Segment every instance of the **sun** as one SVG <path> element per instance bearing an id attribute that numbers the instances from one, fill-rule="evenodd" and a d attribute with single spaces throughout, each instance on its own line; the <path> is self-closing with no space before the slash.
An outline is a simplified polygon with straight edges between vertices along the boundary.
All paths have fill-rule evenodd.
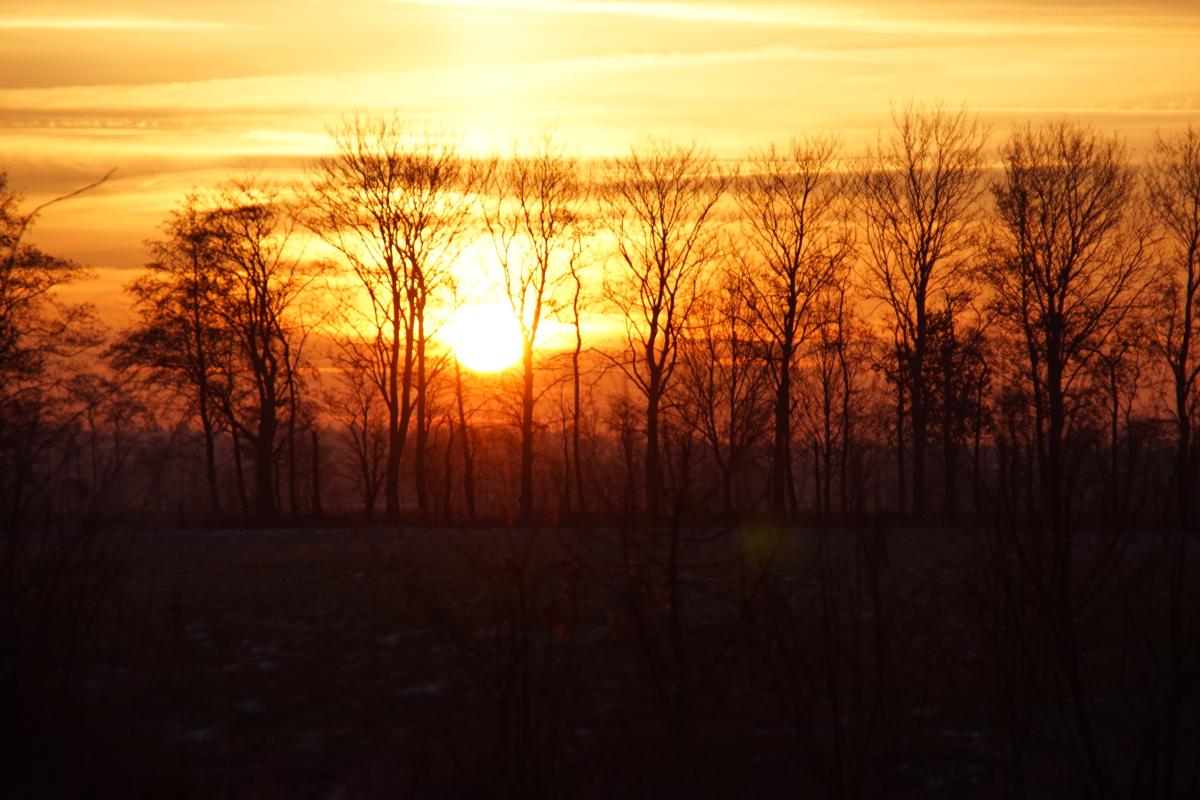
<path id="1" fill-rule="evenodd" d="M 456 311 L 446 330 L 446 340 L 460 363 L 472 371 L 481 372 L 497 372 L 509 367 L 520 359 L 522 352 L 522 340 L 520 328 L 510 308 L 506 305 L 495 303 L 478 303 L 462 306 Z"/>

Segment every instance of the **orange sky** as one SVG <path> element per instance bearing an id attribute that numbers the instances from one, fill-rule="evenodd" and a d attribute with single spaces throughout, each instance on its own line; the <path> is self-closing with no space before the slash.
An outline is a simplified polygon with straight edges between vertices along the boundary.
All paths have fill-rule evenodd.
<path id="1" fill-rule="evenodd" d="M 1196 76 L 1200 2 L 1095 2 L 1019 0 L 1003 4 L 866 0 L 857 4 L 655 0 L 80 0 L 0 1 L 0 165 L 33 201 L 84 182 L 115 166 L 118 175 L 94 195 L 52 209 L 37 226 L 35 241 L 101 269 L 101 279 L 79 290 L 106 306 L 120 305 L 118 278 L 144 260 L 142 244 L 185 189 L 248 167 L 294 170 L 325 145 L 324 125 L 353 109 L 393 110 L 461 132 L 468 147 L 486 149 L 548 124 L 583 154 L 611 153 L 648 134 L 700 140 L 725 155 L 804 131 L 837 130 L 852 148 L 886 121 L 890 104 L 909 100 L 965 102 L 993 125 L 997 142 L 1012 120 L 1068 115 L 1124 131 L 1136 147 L 1154 130 L 1200 121 L 1200 83 Z"/>

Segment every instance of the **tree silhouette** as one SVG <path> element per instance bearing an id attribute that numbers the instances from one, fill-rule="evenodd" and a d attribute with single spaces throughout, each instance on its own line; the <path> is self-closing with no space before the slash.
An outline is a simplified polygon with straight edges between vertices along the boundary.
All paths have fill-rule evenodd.
<path id="1" fill-rule="evenodd" d="M 1067 121 L 1016 129 L 1002 151 L 1005 172 L 993 188 L 997 211 L 996 239 L 987 269 L 998 313 L 1020 347 L 1023 377 L 1032 407 L 1037 474 L 1040 485 L 1040 524 L 1012 541 L 1024 578 L 1034 587 L 1038 616 L 1048 638 L 1048 651 L 1065 711 L 1065 719 L 1093 795 L 1102 796 L 1110 782 L 1091 712 L 1079 640 L 1079 579 L 1074 570 L 1080 556 L 1071 524 L 1067 447 L 1072 424 L 1085 404 L 1094 362 L 1134 307 L 1144 287 L 1148 234 L 1135 206 L 1137 182 L 1120 140 Z M 1106 572 L 1090 568 L 1091 592 Z"/>
<path id="2" fill-rule="evenodd" d="M 734 485 L 750 469 L 752 449 L 761 438 L 770 410 L 764 396 L 767 378 L 747 304 L 747 293 L 741 276 L 735 271 L 712 277 L 712 285 L 703 291 L 693 310 L 693 321 L 688 335 L 680 345 L 681 369 L 673 399 L 686 431 L 696 436 L 706 445 L 717 468 L 722 512 L 731 516 L 735 509 Z"/>
<path id="3" fill-rule="evenodd" d="M 520 421 L 521 439 L 519 517 L 523 525 L 533 523 L 535 408 L 535 348 L 545 320 L 561 312 L 565 305 L 567 284 L 577 276 L 578 263 L 583 249 L 586 189 L 580 178 L 578 164 L 562 154 L 555 142 L 545 137 L 529 155 L 514 154 L 495 167 L 488 188 L 489 199 L 484 215 L 503 277 L 506 298 L 519 327 L 522 341 L 521 362 Z"/>
<path id="4" fill-rule="evenodd" d="M 793 141 L 787 149 L 770 148 L 751 159 L 750 173 L 738 182 L 736 194 L 742 213 L 743 233 L 748 245 L 742 258 L 749 309 L 759 335 L 763 338 L 763 355 L 774 389 L 774 419 L 769 500 L 772 513 L 783 516 L 788 498 L 792 498 L 792 416 L 796 399 L 793 394 L 797 356 L 811 333 L 824 323 L 813 311 L 822 292 L 845 272 L 851 252 L 842 209 L 843 181 L 835 172 L 838 145 L 831 137 Z"/>
<path id="5" fill-rule="evenodd" d="M 223 301 L 222 256 L 206 209 L 198 195 L 189 195 L 163 225 L 164 238 L 147 243 L 153 259 L 146 267 L 146 271 L 127 286 L 138 322 L 121 334 L 110 350 L 116 366 L 143 366 L 149 368 L 156 380 L 185 393 L 200 423 L 204 439 L 206 475 L 210 513 L 215 517 L 220 510 L 215 441 L 220 427 L 220 397 L 227 397 L 232 390 L 230 381 L 231 339 L 222 323 L 218 305 Z"/>
<path id="6" fill-rule="evenodd" d="M 234 382 L 234 392 L 223 398 L 225 414 L 235 434 L 250 443 L 254 458 L 254 515 L 261 520 L 272 520 L 279 510 L 277 497 L 276 450 L 281 425 L 292 434 L 297 414 L 303 339 L 297 318 L 298 305 L 312 275 L 290 248 L 293 226 L 277 190 L 250 180 L 232 182 L 221 189 L 204 215 L 220 258 L 220 292 L 222 300 L 217 306 L 217 313 L 236 346 L 238 357 L 225 379 Z"/>
<path id="7" fill-rule="evenodd" d="M 0 498 L 0 509 L 9 535 L 4 544 L 3 569 L 7 572 L 16 557 L 16 535 L 34 477 L 33 470 L 39 448 L 38 431 L 51 411 L 50 397 L 64 380 L 63 365 L 73 357 L 103 341 L 99 323 L 90 304 L 66 304 L 55 296 L 56 289 L 86 277 L 86 270 L 73 261 L 53 256 L 26 242 L 24 238 L 40 213 L 50 206 L 86 192 L 107 180 L 111 172 L 94 182 L 24 212 L 20 194 L 10 186 L 6 173 L 0 170 Z"/>
<path id="8" fill-rule="evenodd" d="M 426 312 L 430 299 L 463 246 L 472 223 L 473 194 L 484 176 L 460 155 L 452 141 L 412 132 L 397 118 L 355 117 L 332 131 L 335 154 L 317 161 L 312 170 L 307 197 L 306 224 L 337 252 L 361 284 L 361 296 L 342 305 L 347 341 L 355 343 L 347 352 L 360 357 L 356 367 L 366 372 L 380 391 L 388 411 L 388 450 L 385 485 L 385 506 L 390 518 L 400 511 L 400 464 L 414 412 L 420 422 L 426 418 L 427 366 Z M 418 456 L 416 493 L 421 512 L 425 510 L 425 459 Z M 426 425 L 417 425 L 417 452 L 424 454 Z"/>
<path id="9" fill-rule="evenodd" d="M 1197 380 L 1200 375 L 1200 355 L 1197 351 L 1197 338 L 1200 334 L 1200 131 L 1189 126 L 1184 133 L 1171 137 L 1158 136 L 1149 164 L 1147 182 L 1150 207 L 1162 239 L 1161 276 L 1157 283 L 1157 316 L 1155 327 L 1159 333 L 1159 345 L 1170 373 L 1173 416 L 1176 430 L 1175 497 L 1176 512 L 1181 528 L 1189 528 L 1194 515 L 1195 457 L 1193 450 L 1193 430 L 1200 398 L 1197 394 Z"/>
<path id="10" fill-rule="evenodd" d="M 998 214 L 997 239 L 987 272 L 1002 319 L 1019 336 L 1025 355 L 1024 373 L 1033 397 L 1045 519 L 1053 531 L 1062 532 L 1067 524 L 1064 445 L 1070 418 L 1088 375 L 1087 369 L 1095 353 L 1124 320 L 1145 286 L 1147 259 L 1147 232 L 1133 205 L 1137 187 L 1135 173 L 1126 162 L 1123 144 L 1078 125 L 1065 122 L 1016 130 L 1003 150 L 1005 175 L 993 188 Z"/>
<path id="11" fill-rule="evenodd" d="M 650 520 L 659 517 L 662 484 L 659 423 L 661 405 L 675 371 L 679 344 L 695 299 L 697 282 L 720 255 L 716 209 L 729 181 L 711 156 L 694 145 L 685 147 L 650 141 L 609 164 L 603 179 L 602 199 L 616 250 L 616 262 L 605 274 L 605 293 L 612 307 L 624 320 L 626 348 L 614 361 L 645 399 L 645 452 L 644 467 L 645 511 Z"/>
<path id="12" fill-rule="evenodd" d="M 379 495 L 384 486 L 386 457 L 388 444 L 387 427 L 387 410 L 375 385 L 371 383 L 366 372 L 353 368 L 354 360 L 349 360 L 350 368 L 342 368 L 339 389 L 326 401 L 330 411 L 341 423 L 348 443 L 350 470 L 354 476 L 353 481 L 359 491 L 367 519 L 374 517 Z"/>
<path id="13" fill-rule="evenodd" d="M 983 185 L 980 179 L 986 132 L 965 108 L 955 112 L 938 105 L 927 110 L 911 105 L 893 113 L 893 129 L 867 150 L 853 194 L 865 246 L 866 294 L 882 302 L 890 314 L 900 371 L 910 410 L 912 453 L 912 511 L 918 518 L 926 512 L 926 443 L 930 409 L 925 377 L 931 303 L 938 296 L 951 296 L 973 244 L 971 230 L 978 216 Z"/>
<path id="14" fill-rule="evenodd" d="M 926 362 L 926 384 L 931 402 L 931 422 L 940 436 L 942 453 L 942 487 L 943 511 L 948 519 L 956 518 L 960 507 L 960 484 L 961 454 L 969 439 L 972 443 L 972 475 L 977 479 L 980 471 L 981 443 L 987 424 L 986 396 L 989 390 L 992 371 L 988 368 L 989 354 L 983 324 L 978 320 L 969 321 L 947 301 L 946 306 L 929 316 L 929 356 Z"/>
<path id="15" fill-rule="evenodd" d="M 846 488 L 849 450 L 853 436 L 853 406 L 856 384 L 853 366 L 856 362 L 858 346 L 852 310 L 848 307 L 849 271 L 841 268 L 812 304 L 812 314 L 818 321 L 816 328 L 804 343 L 805 381 L 799 408 L 812 444 L 814 463 L 814 504 L 819 516 L 828 517 L 833 511 L 833 485 L 835 473 L 839 476 L 839 508 L 845 514 L 847 503 Z"/>

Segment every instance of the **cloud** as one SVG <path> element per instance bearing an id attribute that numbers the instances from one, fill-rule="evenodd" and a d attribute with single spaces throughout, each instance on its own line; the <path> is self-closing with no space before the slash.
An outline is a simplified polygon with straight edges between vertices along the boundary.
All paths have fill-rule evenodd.
<path id="1" fill-rule="evenodd" d="M 33 195 L 62 193 L 117 165 L 120 170 L 103 192 L 44 219 L 43 233 L 79 259 L 118 267 L 140 264 L 140 243 L 181 193 L 244 167 L 295 175 L 306 161 L 329 146 L 325 126 L 347 111 L 392 113 L 456 133 L 467 150 L 489 152 L 548 125 L 582 155 L 611 155 L 645 134 L 698 141 L 727 156 L 807 131 L 838 130 L 850 149 L 874 136 L 892 103 L 908 100 L 964 102 L 987 118 L 999 135 L 1014 121 L 1071 114 L 1146 140 L 1153 128 L 1200 121 L 1191 64 L 1200 17 L 1159 0 L 1150 5 L 1096 0 L 1021 0 L 984 6 L 937 0 L 851 0 L 854 5 L 724 0 L 341 0 L 331 3 L 267 0 L 40 0 L 0 11 L 0 166 Z"/>
<path id="2" fill-rule="evenodd" d="M 1002 7 L 971 7 L 971 14 L 963 14 L 962 7 L 878 3 L 860 6 L 761 2 L 685 2 L 673 0 L 389 0 L 395 4 L 495 11 L 519 11 L 569 15 L 609 15 L 660 19 L 688 23 L 703 23 L 875 34 L 930 34 L 952 36 L 990 36 L 1020 34 L 1047 36 L 1082 34 L 1125 33 L 1144 27 L 1159 28 L 1150 22 L 1153 16 L 1135 7 L 1113 6 L 1081 17 L 1078 7 L 1057 8 L 1046 4 L 1027 7 L 1023 13 L 1006 12 Z"/>
<path id="3" fill-rule="evenodd" d="M 239 24 L 207 20 L 138 17 L 0 17 L 0 30 L 76 30 L 80 31 L 97 30 L 128 31 L 178 30 L 182 31 L 207 29 L 211 30 L 230 29 L 244 27 Z"/>

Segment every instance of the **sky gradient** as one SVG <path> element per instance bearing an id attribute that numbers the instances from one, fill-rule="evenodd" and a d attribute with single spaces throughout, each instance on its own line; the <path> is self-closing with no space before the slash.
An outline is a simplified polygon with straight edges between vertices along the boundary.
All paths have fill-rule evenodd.
<path id="1" fill-rule="evenodd" d="M 616 152 L 645 135 L 699 140 L 724 156 L 806 132 L 834 130 L 852 150 L 887 122 L 890 105 L 909 101 L 966 103 L 992 125 L 994 145 L 1013 121 L 1069 115 L 1122 131 L 1136 149 L 1155 130 L 1200 122 L 1200 83 L 1196 79 L 1200 2 L 1020 2 L 994 5 L 865 0 L 858 5 L 650 0 L 206 0 L 12 3 L 0 1 L 0 167 L 34 201 L 88 181 L 115 166 L 118 172 L 102 190 L 48 212 L 34 231 L 37 243 L 101 269 L 102 280 L 86 288 L 102 306 L 119 299 L 118 275 L 145 260 L 143 244 L 183 192 L 241 169 L 294 172 L 326 146 L 325 126 L 352 110 L 388 110 L 459 133 L 468 149 L 487 151 L 548 125 L 584 156 Z"/>

